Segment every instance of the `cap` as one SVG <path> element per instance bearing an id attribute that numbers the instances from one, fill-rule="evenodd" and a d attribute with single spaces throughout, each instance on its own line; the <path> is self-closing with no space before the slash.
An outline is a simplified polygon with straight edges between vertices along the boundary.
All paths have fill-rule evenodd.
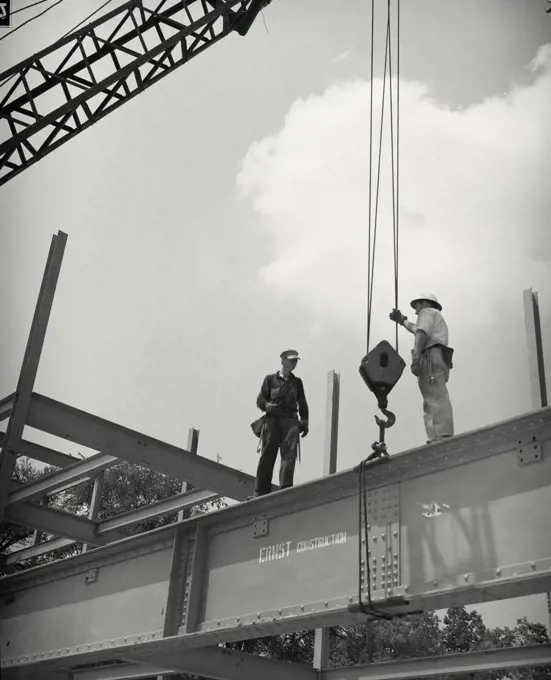
<path id="1" fill-rule="evenodd" d="M 291 350 L 286 350 L 281 353 L 280 357 L 283 359 L 291 359 L 291 360 L 295 359 L 300 360 L 300 356 L 296 350 L 289 349 Z"/>

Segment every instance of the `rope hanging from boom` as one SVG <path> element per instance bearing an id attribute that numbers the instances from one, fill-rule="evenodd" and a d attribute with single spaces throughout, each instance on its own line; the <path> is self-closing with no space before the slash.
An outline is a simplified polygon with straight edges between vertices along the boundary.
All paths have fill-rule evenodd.
<path id="1" fill-rule="evenodd" d="M 373 303 L 374 276 L 381 176 L 381 168 L 387 85 L 387 71 L 389 83 L 391 174 L 394 281 L 394 307 L 398 309 L 399 280 L 398 276 L 399 256 L 399 212 L 398 208 L 399 186 L 399 91 L 400 0 L 398 0 L 397 23 L 397 48 L 398 56 L 396 94 L 396 146 L 394 139 L 394 112 L 392 78 L 392 45 L 391 0 L 387 0 L 387 12 L 379 142 L 374 210 L 372 205 L 373 183 L 372 171 L 373 149 L 373 92 L 374 70 L 374 38 L 375 0 L 371 2 L 371 59 L 369 151 L 369 177 L 368 258 L 367 325 L 367 353 L 360 365 L 360 373 L 366 384 L 377 398 L 379 408 L 387 418 L 386 422 L 375 416 L 379 429 L 380 439 L 372 445 L 373 452 L 367 460 L 388 455 L 384 439 L 385 431 L 395 423 L 395 415 L 387 409 L 387 396 L 401 376 L 406 364 L 398 354 L 398 329 L 396 325 L 395 350 L 384 340 L 370 352 L 371 319 Z"/>
<path id="2" fill-rule="evenodd" d="M 397 0 L 397 55 L 396 114 L 397 127 L 395 151 L 394 134 L 394 115 L 392 81 L 391 0 L 387 0 L 387 15 L 378 158 L 373 224 L 372 230 L 372 188 L 373 126 L 374 35 L 375 0 L 372 0 L 371 15 L 371 65 L 370 100 L 369 163 L 368 269 L 367 314 L 367 353 L 361 363 L 359 370 L 364 382 L 377 398 L 378 406 L 387 420 L 374 416 L 379 429 L 379 441 L 372 444 L 373 452 L 354 469 L 359 473 L 358 542 L 358 603 L 349 606 L 349 611 L 360 612 L 376 618 L 391 619 L 397 616 L 375 607 L 372 599 L 371 556 L 369 545 L 368 501 L 367 496 L 366 472 L 373 462 L 387 460 L 389 456 L 385 441 L 385 431 L 395 423 L 396 416 L 387 409 L 389 393 L 401 376 L 406 364 L 398 353 L 398 330 L 396 325 L 395 349 L 386 341 L 382 341 L 370 352 L 371 315 L 373 304 L 373 293 L 383 138 L 387 72 L 389 76 L 391 167 L 394 282 L 395 308 L 398 308 L 399 224 L 398 200 L 399 196 L 399 88 L 400 0 Z M 402 597 L 387 597 L 384 605 L 403 605 L 409 603 Z M 363 602 L 362 585 L 367 592 L 367 604 Z M 362 557 L 364 551 L 366 568 L 364 574 Z"/>

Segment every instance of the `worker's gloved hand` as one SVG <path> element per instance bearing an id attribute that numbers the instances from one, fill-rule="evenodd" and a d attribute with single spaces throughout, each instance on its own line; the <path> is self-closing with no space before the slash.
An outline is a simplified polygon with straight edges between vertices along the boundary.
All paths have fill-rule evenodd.
<path id="1" fill-rule="evenodd" d="M 278 409 L 278 405 L 272 402 L 266 402 L 265 409 L 266 413 L 275 413 Z"/>
<path id="2" fill-rule="evenodd" d="M 417 377 L 419 377 L 421 373 L 421 361 L 419 355 L 413 351 L 412 352 L 412 359 L 411 370 L 413 374 Z"/>
<path id="3" fill-rule="evenodd" d="M 300 432 L 302 436 L 302 437 L 306 437 L 309 431 L 308 421 L 302 420 L 300 422 Z"/>
<path id="4" fill-rule="evenodd" d="M 399 309 L 393 309 L 389 316 L 390 320 L 395 322 L 399 324 L 403 324 L 403 323 L 407 318 L 406 316 L 401 313 Z"/>

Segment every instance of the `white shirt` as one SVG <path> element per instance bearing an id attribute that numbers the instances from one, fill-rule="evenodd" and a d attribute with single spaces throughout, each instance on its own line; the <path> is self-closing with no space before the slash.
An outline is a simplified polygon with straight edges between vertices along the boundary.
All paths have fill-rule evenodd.
<path id="1" fill-rule="evenodd" d="M 430 347 L 437 344 L 448 346 L 448 327 L 440 311 L 434 308 L 427 307 L 422 309 L 419 313 L 416 325 L 406 320 L 404 325 L 413 335 L 418 330 L 424 331 L 428 337 L 426 348 Z"/>

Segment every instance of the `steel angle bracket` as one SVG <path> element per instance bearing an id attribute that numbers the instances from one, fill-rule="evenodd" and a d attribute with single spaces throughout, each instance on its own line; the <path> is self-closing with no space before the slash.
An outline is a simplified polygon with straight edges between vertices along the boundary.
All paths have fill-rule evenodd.
<path id="1" fill-rule="evenodd" d="M 543 451 L 541 443 L 534 441 L 530 441 L 530 442 L 521 446 L 517 447 L 516 451 L 517 455 L 518 465 L 523 466 L 543 461 Z"/>
<path id="2" fill-rule="evenodd" d="M 269 526 L 268 519 L 264 517 L 255 517 L 252 525 L 253 531 L 253 538 L 257 538 L 268 535 L 269 531 Z"/>

